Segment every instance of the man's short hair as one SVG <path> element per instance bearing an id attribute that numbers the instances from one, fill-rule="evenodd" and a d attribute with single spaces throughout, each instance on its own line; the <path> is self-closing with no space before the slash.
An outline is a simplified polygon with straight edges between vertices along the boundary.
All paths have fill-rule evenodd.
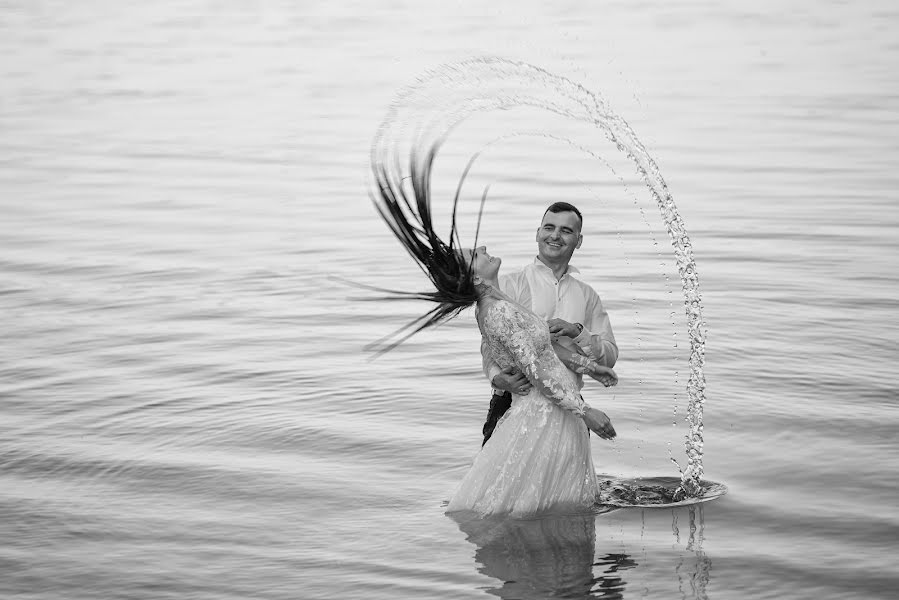
<path id="1" fill-rule="evenodd" d="M 572 204 L 565 202 L 555 202 L 548 207 L 544 214 L 544 218 L 547 213 L 574 212 L 580 220 L 581 229 L 583 229 L 583 218 L 581 212 Z"/>

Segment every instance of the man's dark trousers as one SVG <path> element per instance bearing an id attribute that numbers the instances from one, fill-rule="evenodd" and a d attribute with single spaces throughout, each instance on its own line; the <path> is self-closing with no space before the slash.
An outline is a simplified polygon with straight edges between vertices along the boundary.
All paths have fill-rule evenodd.
<path id="1" fill-rule="evenodd" d="M 492 435 L 498 421 L 509 408 L 512 402 L 511 393 L 507 392 L 500 394 L 494 393 L 491 399 L 488 415 L 482 431 L 484 438 L 482 445 L 486 443 Z"/>

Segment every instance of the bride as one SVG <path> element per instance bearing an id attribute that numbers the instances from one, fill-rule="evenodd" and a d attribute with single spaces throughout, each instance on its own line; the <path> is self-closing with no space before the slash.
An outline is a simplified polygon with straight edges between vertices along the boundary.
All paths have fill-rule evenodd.
<path id="1" fill-rule="evenodd" d="M 593 506 L 598 489 L 591 455 L 588 429 L 607 439 L 614 437 L 614 429 L 605 413 L 586 404 L 578 392 L 577 384 L 571 373 L 563 364 L 563 359 L 574 363 L 607 386 L 617 381 L 614 371 L 561 347 L 553 347 L 546 321 L 500 292 L 497 278 L 502 259 L 488 255 L 485 246 L 461 254 L 470 263 L 475 287 L 478 292 L 477 307 L 478 325 L 496 361 L 502 367 L 513 366 L 525 374 L 533 387 L 527 395 L 517 397 L 487 443 L 480 452 L 449 503 L 448 512 L 470 510 L 483 515 L 505 513 L 521 516 L 557 509 L 574 509 Z"/>
<path id="2" fill-rule="evenodd" d="M 377 187 L 371 197 L 386 224 L 432 282 L 434 291 L 416 293 L 391 291 L 390 299 L 414 298 L 436 302 L 437 306 L 399 331 L 413 329 L 402 338 L 380 349 L 389 350 L 416 332 L 451 318 L 472 304 L 477 304 L 477 323 L 497 363 L 502 367 L 517 367 L 533 385 L 528 395 L 518 396 L 472 464 L 447 507 L 447 512 L 472 511 L 482 516 L 504 514 L 521 517 L 548 511 L 587 509 L 594 504 L 598 490 L 590 449 L 589 430 L 608 440 L 616 434 L 606 413 L 588 406 L 578 392 L 575 379 L 563 362 L 575 371 L 588 374 L 607 386 L 617 383 L 615 371 L 552 343 L 546 321 L 501 292 L 497 278 L 502 259 L 488 255 L 485 247 L 461 249 L 455 223 L 456 195 L 449 243 L 440 238 L 432 225 L 430 199 L 430 172 L 437 150 L 436 146 L 422 159 L 412 158 L 409 177 L 403 178 L 382 164 L 372 165 Z"/>

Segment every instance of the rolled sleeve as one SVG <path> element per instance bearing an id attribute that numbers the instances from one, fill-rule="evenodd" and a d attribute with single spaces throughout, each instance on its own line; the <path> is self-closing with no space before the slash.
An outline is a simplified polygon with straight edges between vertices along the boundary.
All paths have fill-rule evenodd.
<path id="1" fill-rule="evenodd" d="M 604 309 L 598 294 L 588 286 L 589 294 L 585 318 L 584 329 L 574 341 L 585 350 L 601 365 L 611 368 L 616 364 L 619 352 L 612 329 L 609 317 Z"/>

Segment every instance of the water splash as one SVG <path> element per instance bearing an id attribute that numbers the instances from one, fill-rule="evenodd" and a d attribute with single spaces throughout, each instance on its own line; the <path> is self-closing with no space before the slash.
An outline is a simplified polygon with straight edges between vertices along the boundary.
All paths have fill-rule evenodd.
<path id="1" fill-rule="evenodd" d="M 410 156 L 410 149 L 431 147 L 447 138 L 457 126 L 474 113 L 523 107 L 537 108 L 598 127 L 610 142 L 633 163 L 656 204 L 669 235 L 682 285 L 688 332 L 690 340 L 687 421 L 689 429 L 685 442 L 687 465 L 681 471 L 680 496 L 696 497 L 702 494 L 703 416 L 705 381 L 703 370 L 704 362 L 705 326 L 702 316 L 698 277 L 691 243 L 671 195 L 658 167 L 627 122 L 613 111 L 603 98 L 571 80 L 527 63 L 491 57 L 473 59 L 439 67 L 426 73 L 399 94 L 377 132 L 371 151 L 372 164 L 382 165 L 402 176 L 401 157 Z"/>
<path id="2" fill-rule="evenodd" d="M 634 508 L 665 508 L 681 506 L 689 506 L 718 498 L 727 493 L 727 487 L 723 484 L 703 479 L 699 484 L 699 489 L 694 495 L 684 496 L 681 479 L 676 477 L 657 477 L 621 478 L 605 475 L 599 475 L 599 487 L 598 504 L 605 507 Z"/>

